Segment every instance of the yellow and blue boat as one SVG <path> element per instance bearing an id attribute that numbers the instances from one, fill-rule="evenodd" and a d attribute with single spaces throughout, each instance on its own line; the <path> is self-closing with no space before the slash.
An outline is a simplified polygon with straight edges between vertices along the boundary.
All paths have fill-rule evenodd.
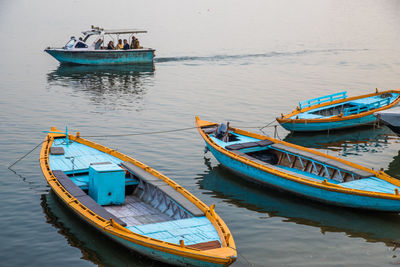
<path id="1" fill-rule="evenodd" d="M 290 192 L 306 198 L 338 206 L 382 211 L 393 212 L 400 212 L 400 181 L 388 175 L 382 171 L 376 171 L 342 159 L 322 153 L 318 151 L 289 143 L 276 139 L 239 129 L 231 128 L 227 125 L 205 121 L 196 117 L 196 124 L 199 132 L 205 141 L 207 147 L 218 161 L 226 168 L 252 182 Z"/>
<path id="2" fill-rule="evenodd" d="M 348 97 L 346 91 L 316 98 L 300 102 L 294 111 L 286 115 L 282 114 L 281 117 L 276 118 L 283 128 L 289 131 L 309 132 L 310 131 L 323 131 L 341 129 L 374 123 L 376 119 L 374 112 L 390 109 L 400 102 L 400 89 L 395 90 L 390 90 L 379 92 L 377 89 L 375 93 L 362 95 L 354 97 Z"/>
<path id="3" fill-rule="evenodd" d="M 124 246 L 158 261 L 181 266 L 227 266 L 234 262 L 237 256 L 234 240 L 227 226 L 214 210 L 214 205 L 209 207 L 179 185 L 159 172 L 140 162 L 115 150 L 103 146 L 80 137 L 79 132 L 75 135 L 64 133 L 52 127 L 43 144 L 40 155 L 40 162 L 43 173 L 48 183 L 59 199 L 78 216 L 103 234 L 118 242 Z"/>

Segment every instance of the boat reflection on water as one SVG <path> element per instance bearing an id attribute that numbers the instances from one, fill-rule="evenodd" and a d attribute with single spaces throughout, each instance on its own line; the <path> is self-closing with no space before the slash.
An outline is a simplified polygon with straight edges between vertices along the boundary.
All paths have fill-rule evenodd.
<path id="1" fill-rule="evenodd" d="M 357 155 L 361 153 L 370 151 L 375 152 L 381 152 L 391 143 L 399 140 L 399 137 L 394 134 L 390 129 L 385 126 L 378 127 L 368 126 L 364 126 L 356 128 L 337 131 L 329 133 L 325 132 L 315 133 L 310 134 L 302 133 L 289 134 L 282 140 L 284 141 L 307 147 L 319 149 L 326 149 L 337 152 L 341 155 L 345 156 L 348 155 Z"/>
<path id="2" fill-rule="evenodd" d="M 148 89 L 153 84 L 154 68 L 154 64 L 126 65 L 104 65 L 96 66 L 76 65 L 60 64 L 57 69 L 47 74 L 47 82 L 50 87 L 63 87 L 74 90 L 74 92 L 82 92 L 88 95 L 92 102 L 113 105 L 120 105 L 136 103 L 142 99 Z"/>
<path id="3" fill-rule="evenodd" d="M 152 266 L 156 267 L 166 266 L 166 264 L 153 261 L 134 252 L 124 247 L 101 234 L 81 220 L 69 210 L 59 201 L 54 193 L 51 191 L 47 194 L 43 194 L 41 197 L 41 205 L 46 218 L 46 222 L 50 224 L 57 229 L 59 234 L 63 235 L 71 246 L 80 249 L 82 254 L 82 259 L 89 261 L 99 266 Z"/>
<path id="4" fill-rule="evenodd" d="M 322 233 L 331 232 L 344 232 L 348 237 L 362 238 L 369 242 L 383 242 L 386 246 L 395 248 L 400 247 L 400 216 L 397 214 L 366 211 L 330 206 L 267 188 L 260 189 L 256 186 L 246 182 L 220 165 L 211 168 L 210 160 L 205 157 L 205 164 L 208 168 L 207 172 L 200 175 L 198 183 L 201 189 L 209 190 L 213 197 L 222 199 L 227 202 L 236 206 L 261 213 L 266 214 L 270 217 L 282 217 L 287 222 L 316 227 L 320 228 Z"/>

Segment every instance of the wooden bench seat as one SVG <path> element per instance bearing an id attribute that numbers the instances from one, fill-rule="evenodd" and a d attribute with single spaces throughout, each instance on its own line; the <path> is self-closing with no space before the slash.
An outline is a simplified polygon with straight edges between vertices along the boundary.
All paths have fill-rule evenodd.
<path id="1" fill-rule="evenodd" d="M 103 207 L 100 205 L 88 195 L 80 188 L 62 171 L 58 170 L 53 170 L 53 174 L 58 180 L 63 187 L 73 196 L 80 202 L 89 209 L 99 216 L 107 220 L 112 219 L 116 222 L 125 227 L 127 224 L 117 217 L 110 213 Z"/>
<path id="2" fill-rule="evenodd" d="M 191 214 L 196 217 L 204 216 L 204 213 L 194 204 L 184 196 L 177 191 L 165 182 L 162 180 L 147 172 L 141 168 L 129 162 L 122 162 L 121 165 L 125 168 L 131 173 L 139 179 L 156 187 L 164 193 L 177 204 Z"/>
<path id="3" fill-rule="evenodd" d="M 276 143 L 276 144 L 271 145 L 272 148 L 275 148 L 279 150 L 288 152 L 297 155 L 311 159 L 317 162 L 318 163 L 319 162 L 328 165 L 328 167 L 331 166 L 354 174 L 360 177 L 361 178 L 365 178 L 373 176 L 373 174 L 369 172 L 355 168 L 341 162 L 328 158 L 321 156 L 305 151 L 303 151 L 299 149 Z"/>

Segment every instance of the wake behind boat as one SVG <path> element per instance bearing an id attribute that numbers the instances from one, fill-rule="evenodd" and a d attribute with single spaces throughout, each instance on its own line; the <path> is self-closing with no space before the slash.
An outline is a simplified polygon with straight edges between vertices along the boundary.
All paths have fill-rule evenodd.
<path id="1" fill-rule="evenodd" d="M 286 191 L 314 200 L 339 206 L 393 212 L 400 212 L 400 181 L 386 174 L 382 171 L 378 172 L 348 161 L 310 149 L 265 136 L 229 127 L 229 125 L 215 123 L 202 120 L 196 117 L 196 124 L 201 135 L 205 141 L 207 147 L 218 161 L 225 167 L 252 182 Z"/>
<path id="2" fill-rule="evenodd" d="M 119 29 L 107 30 L 97 27 L 92 27 L 92 29 L 83 32 L 83 37 L 79 39 L 72 37 L 63 48 L 53 48 L 49 47 L 44 50 L 56 59 L 61 63 L 89 65 L 129 64 L 148 63 L 153 63 L 154 53 L 155 49 L 141 47 L 138 40 L 133 34 L 145 33 L 148 31 L 135 29 Z M 119 39 L 120 35 L 129 35 L 127 42 L 128 46 L 123 49 L 123 46 L 119 47 L 117 43 Z"/>
<path id="3" fill-rule="evenodd" d="M 354 97 L 348 97 L 346 92 L 342 92 L 312 99 L 300 102 L 296 109 L 289 114 L 276 118 L 283 128 L 290 131 L 300 131 L 304 132 L 311 131 L 322 131 L 340 129 L 374 123 L 376 119 L 373 114 L 375 112 L 392 108 L 400 102 L 400 90 L 389 90 L 380 92 L 377 91 L 371 94 L 362 95 Z"/>
<path id="4" fill-rule="evenodd" d="M 236 250 L 234 241 L 228 228 L 214 210 L 214 206 L 209 207 L 176 183 L 162 174 L 140 162 L 119 152 L 84 139 L 80 137 L 78 132 L 76 136 L 63 133 L 53 128 L 48 134 L 41 150 L 40 162 L 43 173 L 49 185 L 63 203 L 77 215 L 105 235 L 125 246 L 149 257 L 166 263 L 184 266 L 227 266 L 236 260 Z"/>

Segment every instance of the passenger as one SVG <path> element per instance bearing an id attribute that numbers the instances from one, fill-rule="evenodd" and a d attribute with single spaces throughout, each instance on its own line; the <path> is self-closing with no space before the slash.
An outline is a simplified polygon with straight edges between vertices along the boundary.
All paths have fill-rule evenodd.
<path id="1" fill-rule="evenodd" d="M 120 39 L 119 38 L 118 43 L 116 47 L 117 50 L 119 50 L 123 49 L 122 39 Z"/>
<path id="2" fill-rule="evenodd" d="M 124 41 L 123 50 L 129 50 L 130 48 L 129 44 L 128 43 L 126 38 L 125 40 L 124 38 L 123 43 Z"/>
<path id="3" fill-rule="evenodd" d="M 88 47 L 83 41 L 82 37 L 80 37 L 78 42 L 76 43 L 75 48 L 86 48 Z"/>
<path id="4" fill-rule="evenodd" d="M 140 44 L 138 39 L 136 37 L 132 36 L 131 47 L 131 49 L 138 49 L 140 48 Z"/>
<path id="5" fill-rule="evenodd" d="M 107 48 L 107 50 L 114 50 L 115 49 L 113 41 L 109 41 Z"/>
<path id="6" fill-rule="evenodd" d="M 101 45 L 103 42 L 103 40 L 102 39 L 98 39 L 95 44 L 95 50 L 102 49 Z"/>

